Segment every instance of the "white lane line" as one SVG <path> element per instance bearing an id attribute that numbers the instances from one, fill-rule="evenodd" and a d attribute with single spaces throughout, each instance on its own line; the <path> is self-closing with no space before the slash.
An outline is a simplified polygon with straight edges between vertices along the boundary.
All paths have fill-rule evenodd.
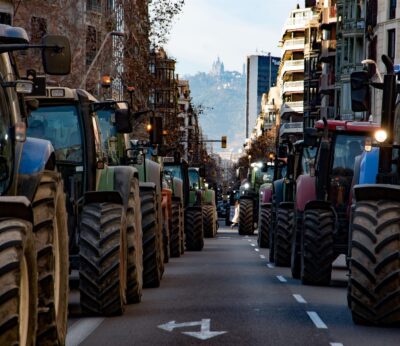
<path id="1" fill-rule="evenodd" d="M 265 255 L 260 255 L 260 256 L 261 259 L 265 259 L 266 258 Z"/>
<path id="2" fill-rule="evenodd" d="M 275 268 L 275 265 L 271 263 L 267 263 L 267 267 L 271 269 Z"/>
<path id="3" fill-rule="evenodd" d="M 330 343 L 331 346 L 345 346 L 341 343 L 336 343 L 332 342 L 334 343 Z"/>
<path id="4" fill-rule="evenodd" d="M 84 318 L 73 324 L 69 329 L 66 338 L 66 346 L 77 346 L 85 340 L 104 320 L 104 318 Z"/>
<path id="5" fill-rule="evenodd" d="M 246 234 L 245 238 L 249 238 Z"/>
<path id="6" fill-rule="evenodd" d="M 248 242 L 252 242 L 252 240 L 250 239 L 248 239 Z"/>
<path id="7" fill-rule="evenodd" d="M 253 249 L 257 252 L 261 251 L 257 248 Z"/>
<path id="8" fill-rule="evenodd" d="M 322 329 L 328 329 L 327 325 L 325 324 L 316 312 L 312 311 L 307 311 L 307 313 L 310 318 L 317 328 Z"/>
<path id="9" fill-rule="evenodd" d="M 280 282 L 287 282 L 286 278 L 282 277 L 284 276 L 278 275 L 277 278 Z"/>
<path id="10" fill-rule="evenodd" d="M 254 247 L 257 246 L 255 244 L 251 243 L 250 245 Z"/>
<path id="11" fill-rule="evenodd" d="M 308 303 L 306 301 L 301 295 L 297 294 L 293 294 L 293 296 L 298 303 L 304 304 Z"/>

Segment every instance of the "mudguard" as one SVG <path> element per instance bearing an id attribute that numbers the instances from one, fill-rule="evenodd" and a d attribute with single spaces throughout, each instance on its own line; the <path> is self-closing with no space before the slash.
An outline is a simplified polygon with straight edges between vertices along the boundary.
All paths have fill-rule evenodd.
<path id="1" fill-rule="evenodd" d="M 136 168 L 129 166 L 117 166 L 113 167 L 114 171 L 114 185 L 113 190 L 117 191 L 121 194 L 124 206 L 127 208 L 130 191 L 130 183 L 134 177 L 138 177 L 138 172 Z"/>
<path id="2" fill-rule="evenodd" d="M 146 160 L 146 181 L 154 183 L 156 187 L 156 191 L 157 195 L 161 195 L 161 168 L 160 164 L 150 160 Z"/>
<path id="3" fill-rule="evenodd" d="M 396 185 L 382 184 L 367 184 L 365 185 L 356 185 L 354 188 L 354 197 L 357 202 L 368 200 L 376 200 L 374 201 L 383 200 L 391 200 L 395 201 L 400 202 L 400 186 Z"/>
<path id="4" fill-rule="evenodd" d="M 173 181 L 173 193 L 174 197 L 179 198 L 182 202 L 183 204 L 183 183 L 182 179 L 176 178 L 174 176 Z"/>
<path id="5" fill-rule="evenodd" d="M 332 207 L 331 202 L 322 200 L 311 200 L 313 201 L 308 201 L 305 205 L 304 210 L 317 209 L 332 210 Z"/>
<path id="6" fill-rule="evenodd" d="M 90 203 L 113 203 L 123 205 L 123 199 L 119 191 L 91 191 L 90 192 L 86 192 L 84 195 L 84 205 L 86 205 Z"/>
<path id="7" fill-rule="evenodd" d="M 303 212 L 305 209 L 305 205 L 310 201 L 316 200 L 316 184 L 315 177 L 311 177 L 310 175 L 301 175 L 297 178 L 296 185 L 296 200 L 295 202 L 296 206 L 296 210 Z"/>
<path id="8" fill-rule="evenodd" d="M 22 152 L 20 153 L 16 152 L 18 158 L 21 154 L 21 158 L 18 173 L 22 175 L 28 175 L 37 173 L 42 172 L 51 160 L 54 160 L 54 149 L 50 141 L 36 138 L 28 137 L 22 147 Z"/>
<path id="9" fill-rule="evenodd" d="M 33 211 L 30 202 L 26 197 L 22 196 L 0 196 L 0 218 L 16 218 L 25 220 L 33 223 Z"/>
<path id="10" fill-rule="evenodd" d="M 203 194 L 203 201 L 206 205 L 207 204 L 215 205 L 215 191 L 211 190 L 205 190 Z"/>
<path id="11" fill-rule="evenodd" d="M 267 203 L 271 203 L 272 197 L 272 184 L 270 183 L 266 184 L 263 184 L 260 188 L 260 203 L 262 204 Z"/>
<path id="12" fill-rule="evenodd" d="M 273 182 L 273 192 L 276 206 L 283 202 L 284 195 L 283 194 L 284 190 L 283 189 L 284 179 L 282 178 L 283 179 L 279 179 Z"/>
<path id="13" fill-rule="evenodd" d="M 278 208 L 283 209 L 293 209 L 294 207 L 294 202 L 281 202 L 278 206 Z"/>

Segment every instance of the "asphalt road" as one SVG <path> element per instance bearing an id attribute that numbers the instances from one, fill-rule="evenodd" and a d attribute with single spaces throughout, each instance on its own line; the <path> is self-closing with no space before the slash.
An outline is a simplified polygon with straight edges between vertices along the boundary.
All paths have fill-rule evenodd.
<path id="1" fill-rule="evenodd" d="M 303 286 L 296 280 L 291 279 L 289 269 L 275 267 L 267 262 L 268 250 L 257 248 L 256 236 L 242 237 L 228 228 L 221 227 L 216 239 L 206 239 L 204 251 L 200 252 L 186 252 L 183 257 L 171 260 L 167 265 L 161 287 L 156 289 L 145 289 L 141 304 L 128 306 L 124 316 L 113 318 L 82 318 L 76 311 L 76 305 L 72 306 L 67 342 L 67 346 L 79 345 L 281 345 L 358 345 L 400 345 L 400 333 L 398 329 L 368 327 L 361 327 L 353 324 L 346 302 L 346 272 L 342 261 L 337 261 L 334 272 L 333 281 L 330 287 L 319 287 Z M 71 293 L 70 302 L 76 304 L 77 294 Z M 211 337 L 205 340 L 198 339 Z"/>

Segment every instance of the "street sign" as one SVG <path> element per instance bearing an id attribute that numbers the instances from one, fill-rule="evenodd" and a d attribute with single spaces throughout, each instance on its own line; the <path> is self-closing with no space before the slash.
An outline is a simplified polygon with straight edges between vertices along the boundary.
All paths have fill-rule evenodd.
<path id="1" fill-rule="evenodd" d="M 194 321 L 190 322 L 176 323 L 176 321 L 171 321 L 164 324 L 158 326 L 158 328 L 171 332 L 178 328 L 185 328 L 189 327 L 200 326 L 201 328 L 199 332 L 180 332 L 183 334 L 194 337 L 201 340 L 205 340 L 227 333 L 226 331 L 210 331 L 210 327 L 211 319 L 203 319 L 200 321 Z"/>

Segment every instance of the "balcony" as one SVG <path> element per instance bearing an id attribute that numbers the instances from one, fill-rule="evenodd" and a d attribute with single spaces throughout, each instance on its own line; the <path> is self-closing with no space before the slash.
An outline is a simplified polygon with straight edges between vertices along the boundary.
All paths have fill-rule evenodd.
<path id="1" fill-rule="evenodd" d="M 292 102 L 290 101 L 288 102 L 284 102 L 281 108 L 281 117 L 283 117 L 285 113 L 303 113 L 304 107 L 304 101 L 296 101 Z"/>
<path id="2" fill-rule="evenodd" d="M 344 25 L 343 26 L 343 35 L 346 36 L 355 35 L 360 36 L 358 35 L 363 35 L 365 30 L 365 21 L 361 19 L 357 20 L 359 21 L 353 20 L 345 21 Z"/>
<path id="3" fill-rule="evenodd" d="M 337 22 L 337 14 L 336 7 L 328 7 L 330 8 L 325 8 L 323 9 L 322 20 L 322 24 L 325 25 L 329 25 Z"/>
<path id="4" fill-rule="evenodd" d="M 310 10 L 309 12 L 304 15 L 306 16 L 302 16 L 297 18 L 288 18 L 285 23 L 283 29 L 283 33 L 287 32 L 288 31 L 294 31 L 304 29 L 309 22 L 314 20 L 316 21 L 320 20 L 318 15 L 314 15 Z"/>
<path id="5" fill-rule="evenodd" d="M 304 71 L 304 59 L 300 60 L 288 60 L 284 61 L 282 68 L 279 75 L 283 77 L 287 72 L 299 72 Z"/>
<path id="6" fill-rule="evenodd" d="M 282 89 L 282 94 L 289 93 L 303 93 L 304 91 L 304 81 L 286 81 L 288 82 L 284 82 Z"/>
<path id="7" fill-rule="evenodd" d="M 285 41 L 282 47 L 283 52 L 282 55 L 284 55 L 286 51 L 293 51 L 300 50 L 304 50 L 304 38 L 301 38 L 297 39 L 290 39 Z"/>

